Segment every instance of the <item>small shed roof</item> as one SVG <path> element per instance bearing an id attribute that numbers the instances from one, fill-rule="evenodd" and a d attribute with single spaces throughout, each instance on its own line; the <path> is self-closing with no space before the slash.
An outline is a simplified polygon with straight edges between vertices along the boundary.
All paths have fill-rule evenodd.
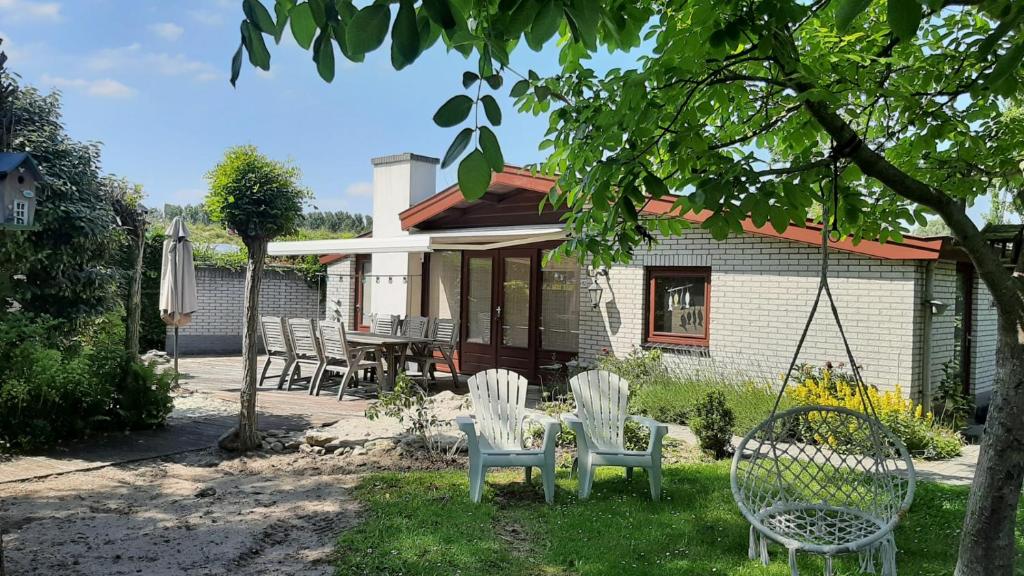
<path id="1" fill-rule="evenodd" d="M 42 180 L 42 175 L 35 162 L 29 154 L 25 152 L 0 152 L 0 176 L 5 176 L 21 168 L 24 168 L 30 171 L 36 180 Z"/>

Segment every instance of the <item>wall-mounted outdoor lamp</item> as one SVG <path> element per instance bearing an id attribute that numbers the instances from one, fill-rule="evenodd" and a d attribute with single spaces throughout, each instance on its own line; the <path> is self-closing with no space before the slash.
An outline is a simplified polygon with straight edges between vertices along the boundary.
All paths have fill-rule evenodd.
<path id="1" fill-rule="evenodd" d="M 595 310 L 599 307 L 603 290 L 599 284 L 597 279 L 599 275 L 603 275 L 607 280 L 608 276 L 608 270 L 602 265 L 599 269 L 588 271 L 588 275 L 591 279 L 591 282 L 587 289 L 589 295 L 591 300 L 592 306 Z"/>
<path id="2" fill-rule="evenodd" d="M 949 304 L 935 299 L 927 301 L 927 304 L 930 305 L 932 314 L 937 315 L 943 315 L 949 307 Z"/>

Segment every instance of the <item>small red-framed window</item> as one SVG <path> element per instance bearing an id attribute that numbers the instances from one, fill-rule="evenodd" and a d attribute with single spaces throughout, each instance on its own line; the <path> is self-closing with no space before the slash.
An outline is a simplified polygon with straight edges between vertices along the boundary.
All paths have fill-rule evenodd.
<path id="1" fill-rule="evenodd" d="M 647 269 L 646 298 L 646 342 L 656 344 L 708 346 L 710 334 L 711 268 L 687 267 L 653 267 Z"/>

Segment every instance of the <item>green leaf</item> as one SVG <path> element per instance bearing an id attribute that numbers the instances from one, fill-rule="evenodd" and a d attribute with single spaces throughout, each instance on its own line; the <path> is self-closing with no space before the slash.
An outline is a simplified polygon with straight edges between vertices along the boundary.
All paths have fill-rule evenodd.
<path id="1" fill-rule="evenodd" d="M 494 126 L 498 126 L 501 124 L 502 116 L 500 108 L 496 100 L 490 95 L 484 95 L 481 99 L 486 116 L 489 122 Z"/>
<path id="2" fill-rule="evenodd" d="M 448 168 L 464 151 L 467 147 L 475 130 L 471 128 L 463 128 L 457 135 L 449 147 L 445 154 L 441 164 L 442 169 Z"/>
<path id="3" fill-rule="evenodd" d="M 230 82 L 232 86 L 235 86 L 240 73 L 243 53 L 243 46 L 241 42 L 238 48 L 232 57 L 231 66 L 231 73 Z"/>
<path id="4" fill-rule="evenodd" d="M 390 12 L 387 5 L 375 4 L 363 8 L 357 12 L 346 28 L 347 44 L 349 49 L 355 54 L 365 54 L 371 52 L 381 46 L 388 33 L 388 26 L 390 22 Z"/>
<path id="5" fill-rule="evenodd" d="M 575 40 L 583 45 L 589 50 L 593 51 L 597 49 L 597 32 L 600 19 L 599 4 L 590 0 L 576 0 L 566 8 L 567 21 L 569 22 L 571 31 Z"/>
<path id="6" fill-rule="evenodd" d="M 260 0 L 243 0 L 243 11 L 249 19 L 253 21 L 258 30 L 266 34 L 271 35 L 276 34 L 276 26 L 269 12 Z"/>
<path id="7" fill-rule="evenodd" d="M 353 62 L 363 62 L 365 58 L 365 54 L 355 54 L 347 47 L 347 33 L 346 35 L 344 24 L 339 24 L 332 26 L 333 35 L 336 42 L 337 42 L 342 53 L 346 58 Z"/>
<path id="8" fill-rule="evenodd" d="M 670 194 L 670 191 L 662 179 L 651 173 L 647 173 L 643 179 L 644 187 L 648 195 L 654 198 L 659 198 Z"/>
<path id="9" fill-rule="evenodd" d="M 335 73 L 335 65 L 333 44 L 331 36 L 324 30 L 316 40 L 314 50 L 314 59 L 317 65 L 317 69 L 319 74 L 323 80 L 329 83 L 333 80 Z"/>
<path id="10" fill-rule="evenodd" d="M 515 83 L 510 91 L 509 95 L 513 98 L 518 98 L 526 94 L 530 87 L 530 81 L 523 79 Z"/>
<path id="11" fill-rule="evenodd" d="M 914 37 L 917 31 L 923 16 L 921 6 L 917 0 L 888 0 L 887 7 L 888 22 L 895 35 L 902 40 L 908 40 Z"/>
<path id="12" fill-rule="evenodd" d="M 416 19 L 415 7 L 412 0 L 401 0 L 391 33 L 394 50 L 405 65 L 410 64 L 415 61 L 419 54 L 420 41 L 419 34 L 419 29 Z"/>
<path id="13" fill-rule="evenodd" d="M 269 70 L 270 62 L 270 54 L 264 41 L 262 33 L 250 22 L 246 20 L 242 22 L 241 29 L 243 37 L 243 41 L 248 51 L 250 63 L 254 66 L 264 70 Z"/>
<path id="14" fill-rule="evenodd" d="M 464 88 L 468 89 L 479 80 L 479 76 L 475 73 L 470 71 L 463 72 L 462 81 Z"/>
<path id="15" fill-rule="evenodd" d="M 836 26 L 839 31 L 844 32 L 848 29 L 856 17 L 868 8 L 872 0 L 841 0 L 836 10 Z"/>
<path id="16" fill-rule="evenodd" d="M 275 14 L 277 18 L 273 35 L 275 39 L 275 43 L 280 43 L 284 30 L 288 23 L 290 13 L 294 6 L 294 0 L 278 0 L 275 4 Z"/>
<path id="17" fill-rule="evenodd" d="M 562 11 L 559 3 L 554 0 L 546 0 L 537 12 L 530 27 L 526 32 L 526 37 L 528 45 L 535 51 L 539 51 L 543 46 L 558 30 L 562 16 Z"/>
<path id="18" fill-rule="evenodd" d="M 422 5 L 428 16 L 431 20 L 442 28 L 448 30 L 456 26 L 456 21 L 449 4 L 448 0 L 423 0 Z"/>
<path id="19" fill-rule="evenodd" d="M 497 172 L 502 172 L 504 168 L 504 159 L 497 137 L 491 129 L 485 126 L 480 127 L 479 140 L 480 147 L 492 171 Z"/>
<path id="20" fill-rule="evenodd" d="M 778 233 L 782 233 L 787 229 L 790 222 L 789 212 L 782 205 L 772 205 L 769 209 L 769 219 L 774 230 Z"/>
<path id="21" fill-rule="evenodd" d="M 1024 41 L 1018 41 L 1015 45 L 1008 50 L 1002 56 L 998 58 L 991 72 L 985 80 L 986 84 L 997 89 L 1001 88 L 1000 84 L 1013 77 L 1013 72 L 1020 68 L 1022 61 L 1024 61 Z"/>
<path id="22" fill-rule="evenodd" d="M 445 127 L 454 127 L 467 119 L 473 106 L 473 100 L 469 97 L 465 95 L 459 95 L 451 98 L 442 105 L 433 116 L 433 120 L 438 126 Z"/>
<path id="23" fill-rule="evenodd" d="M 503 84 L 503 77 L 499 74 L 492 74 L 484 79 L 491 88 L 491 89 L 496 90 L 500 89 Z"/>
<path id="24" fill-rule="evenodd" d="M 293 36 L 298 44 L 304 49 L 309 49 L 312 43 L 317 28 L 312 16 L 309 3 L 305 2 L 297 5 L 290 11 L 290 28 Z"/>
<path id="25" fill-rule="evenodd" d="M 459 187 L 465 199 L 472 201 L 479 199 L 486 193 L 491 181 L 491 171 L 487 160 L 481 150 L 477 149 L 471 152 L 460 162 L 457 175 Z"/>
<path id="26" fill-rule="evenodd" d="M 322 28 L 327 27 L 327 16 L 325 2 L 328 0 L 307 0 L 307 2 L 310 6 L 311 13 L 314 21 L 317 27 Z"/>

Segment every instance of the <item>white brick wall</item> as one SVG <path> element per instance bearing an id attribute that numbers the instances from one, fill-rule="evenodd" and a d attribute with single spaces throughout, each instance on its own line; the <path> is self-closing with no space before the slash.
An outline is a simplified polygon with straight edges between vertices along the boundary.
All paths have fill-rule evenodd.
<path id="1" fill-rule="evenodd" d="M 179 331 L 179 342 L 183 353 L 221 353 L 241 350 L 241 338 L 244 319 L 244 292 L 245 272 L 211 267 L 198 267 L 196 271 L 197 291 L 199 307 L 190 324 Z M 301 276 L 293 272 L 270 269 L 265 272 L 261 287 L 260 304 L 260 315 L 319 318 L 322 310 L 318 287 L 310 284 Z M 168 327 L 168 349 L 171 349 L 172 330 Z"/>
<path id="2" fill-rule="evenodd" d="M 931 358 L 931 389 L 934 396 L 943 377 L 943 364 L 952 359 L 954 354 L 955 336 L 957 275 L 955 262 L 939 261 L 935 267 L 933 285 L 933 299 L 940 301 L 949 306 L 942 315 L 932 315 Z"/>
<path id="3" fill-rule="evenodd" d="M 581 281 L 580 357 L 585 362 L 592 362 L 604 348 L 621 357 L 642 343 L 644 330 L 644 266 L 711 266 L 710 356 L 717 358 L 729 357 L 739 362 L 748 360 L 781 375 L 791 356 L 817 290 L 820 256 L 817 247 L 761 236 L 738 236 L 719 242 L 702 230 L 689 230 L 679 237 L 664 239 L 649 251 L 637 251 L 631 264 L 610 269 L 608 281 L 598 279 L 604 289 L 600 309 L 593 310 L 586 289 L 589 279 Z M 923 264 L 911 261 L 884 261 L 847 253 L 833 253 L 830 257 L 831 286 L 854 353 L 868 382 L 887 389 L 899 383 L 907 393 L 914 393 L 921 351 L 914 346 L 922 326 L 917 303 L 923 282 Z M 824 304 L 819 309 L 800 360 L 818 365 L 826 361 L 843 362 L 847 360 L 828 307 Z"/>
<path id="4" fill-rule="evenodd" d="M 972 353 L 971 368 L 971 381 L 975 394 L 980 396 L 979 400 L 984 400 L 991 392 L 994 382 L 996 370 L 996 351 L 998 335 L 998 313 L 989 290 L 980 277 L 976 276 L 974 288 Z"/>
<path id="5" fill-rule="evenodd" d="M 354 288 L 354 271 L 355 259 L 350 257 L 331 264 L 327 267 L 326 294 L 326 319 L 336 320 L 340 319 L 345 325 L 346 329 L 351 329 L 352 325 L 355 289 Z"/>

